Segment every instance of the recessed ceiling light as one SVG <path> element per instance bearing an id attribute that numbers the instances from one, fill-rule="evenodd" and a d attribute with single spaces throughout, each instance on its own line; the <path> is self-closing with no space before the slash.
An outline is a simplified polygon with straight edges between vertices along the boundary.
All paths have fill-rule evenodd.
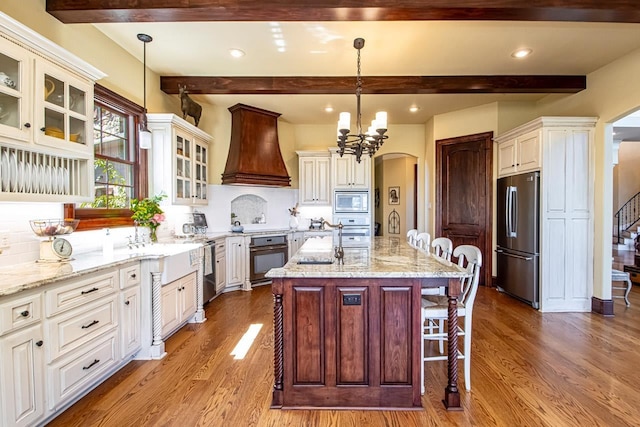
<path id="1" fill-rule="evenodd" d="M 334 111 L 333 107 L 329 106 L 328 106 L 326 107 L 325 108 L 325 112 L 330 113 Z"/>
<path id="2" fill-rule="evenodd" d="M 528 56 L 532 53 L 532 49 L 526 48 L 522 48 L 515 51 L 511 54 L 512 57 L 520 59 Z"/>
<path id="3" fill-rule="evenodd" d="M 409 109 L 410 112 L 414 113 L 418 111 L 419 111 L 420 108 L 416 106 L 411 106 Z"/>
<path id="4" fill-rule="evenodd" d="M 245 52 L 239 49 L 233 48 L 231 49 L 229 49 L 230 55 L 235 58 L 239 58 L 244 56 L 245 54 Z"/>

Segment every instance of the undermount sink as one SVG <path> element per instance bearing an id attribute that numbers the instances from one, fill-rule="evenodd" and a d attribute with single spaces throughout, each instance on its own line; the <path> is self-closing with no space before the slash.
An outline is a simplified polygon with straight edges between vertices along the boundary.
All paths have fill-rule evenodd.
<path id="1" fill-rule="evenodd" d="M 161 267 L 162 271 L 161 280 L 161 284 L 168 284 L 197 270 L 198 268 L 200 244 L 196 243 L 178 243 L 174 244 L 166 243 L 156 243 L 142 247 L 126 249 L 131 254 L 142 256 L 148 255 L 162 257 Z"/>

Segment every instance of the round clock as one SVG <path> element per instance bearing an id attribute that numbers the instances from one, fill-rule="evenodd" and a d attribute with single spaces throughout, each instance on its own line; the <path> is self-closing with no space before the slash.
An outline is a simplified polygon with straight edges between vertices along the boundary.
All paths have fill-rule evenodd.
<path id="1" fill-rule="evenodd" d="M 72 247 L 70 243 L 66 239 L 62 238 L 54 238 L 52 244 L 52 248 L 54 252 L 58 257 L 63 258 L 69 258 L 72 253 Z"/>

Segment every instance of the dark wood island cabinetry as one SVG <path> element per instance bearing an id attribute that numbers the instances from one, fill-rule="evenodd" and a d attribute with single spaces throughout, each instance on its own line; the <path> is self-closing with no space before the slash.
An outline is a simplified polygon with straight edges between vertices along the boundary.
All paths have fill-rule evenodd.
<path id="1" fill-rule="evenodd" d="M 367 249 L 345 249 L 345 265 L 332 264 L 304 265 L 297 261 L 324 260 L 331 256 L 331 238 L 309 240 L 288 264 L 269 273 L 273 280 L 272 290 L 275 296 L 274 317 L 274 369 L 275 379 L 272 408 L 330 408 L 421 409 L 420 380 L 420 346 L 422 342 L 420 319 L 420 291 L 422 287 L 448 286 L 453 306 L 459 290 L 459 277 L 467 274 L 454 264 L 444 262 L 411 247 L 399 239 L 378 237 Z M 453 358 L 453 364 L 449 360 L 450 378 L 445 391 L 445 404 L 451 408 L 460 407 L 457 387 L 457 359 Z M 457 347 L 457 335 L 450 343 Z M 455 316 L 450 321 L 457 324 Z"/>

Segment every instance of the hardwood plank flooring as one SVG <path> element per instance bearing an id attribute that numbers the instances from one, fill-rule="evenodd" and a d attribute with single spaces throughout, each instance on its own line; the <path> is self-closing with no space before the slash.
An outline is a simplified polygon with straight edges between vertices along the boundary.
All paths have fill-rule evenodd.
<path id="1" fill-rule="evenodd" d="M 472 369 L 472 391 L 467 392 L 460 381 L 463 412 L 446 412 L 441 401 L 446 380 L 446 362 L 430 362 L 426 368 L 426 392 L 423 398 L 424 411 L 347 411 L 273 410 L 269 408 L 273 378 L 272 297 L 269 285 L 249 291 L 221 295 L 206 307 L 207 322 L 200 324 L 189 324 L 167 340 L 168 355 L 161 361 L 134 361 L 52 421 L 51 426 L 235 426 L 279 427 L 283 426 L 334 427 L 489 426 L 636 426 L 640 421 L 640 345 L 640 288 L 635 286 L 630 295 L 631 307 L 627 308 L 621 299 L 614 300 L 615 317 L 607 318 L 591 313 L 542 313 L 493 289 L 480 287 L 474 310 Z M 229 354 L 251 323 L 264 325 L 244 360 L 235 360 Z"/>

